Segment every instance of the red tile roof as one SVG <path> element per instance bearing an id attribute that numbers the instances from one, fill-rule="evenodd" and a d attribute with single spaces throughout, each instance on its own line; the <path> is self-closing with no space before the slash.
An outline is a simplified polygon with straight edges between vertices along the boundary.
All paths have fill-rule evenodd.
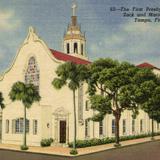
<path id="1" fill-rule="evenodd" d="M 76 57 L 63 53 L 62 52 L 51 49 L 50 50 L 55 58 L 62 61 L 71 62 L 78 64 L 90 64 L 91 62 L 87 60 L 86 60 Z"/>
<path id="2" fill-rule="evenodd" d="M 149 63 L 145 62 L 144 63 L 137 65 L 137 67 L 144 68 L 145 68 L 158 69 L 160 69 Z"/>

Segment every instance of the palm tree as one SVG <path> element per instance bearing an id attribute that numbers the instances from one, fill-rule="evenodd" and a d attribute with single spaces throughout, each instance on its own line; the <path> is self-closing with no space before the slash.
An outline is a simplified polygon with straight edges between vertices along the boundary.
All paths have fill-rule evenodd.
<path id="1" fill-rule="evenodd" d="M 26 84 L 22 82 L 17 81 L 19 82 L 14 83 L 11 90 L 9 94 L 10 99 L 13 101 L 21 101 L 23 103 L 24 107 L 24 111 L 23 126 L 23 146 L 22 144 L 21 149 L 28 149 L 27 145 L 26 144 L 26 109 L 30 108 L 33 103 L 37 101 L 40 101 L 40 97 L 41 98 L 36 88 L 33 84 Z"/>
<path id="2" fill-rule="evenodd" d="M 76 91 L 80 86 L 80 85 L 85 79 L 87 71 L 87 67 L 83 65 L 76 64 L 72 62 L 67 62 L 61 65 L 57 68 L 56 73 L 58 77 L 59 78 L 54 78 L 52 84 L 56 89 L 60 89 L 64 86 L 67 85 L 70 90 L 72 90 L 73 94 L 73 104 L 74 122 L 74 134 L 73 149 L 76 150 L 76 133 L 77 129 L 76 122 L 76 106 L 75 95 Z"/>

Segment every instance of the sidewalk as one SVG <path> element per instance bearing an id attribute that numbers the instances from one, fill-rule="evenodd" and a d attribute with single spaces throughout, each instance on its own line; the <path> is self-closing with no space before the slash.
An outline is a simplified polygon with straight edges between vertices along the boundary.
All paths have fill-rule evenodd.
<path id="1" fill-rule="evenodd" d="M 70 150 L 70 148 L 61 147 L 57 146 L 52 146 L 50 147 L 29 147 L 29 150 L 25 151 L 26 152 L 40 153 L 45 154 L 61 155 L 64 156 L 73 156 L 69 154 Z M 79 154 L 77 155 L 82 155 L 86 154 L 93 153 L 106 150 L 112 149 L 116 148 L 114 147 L 114 143 L 110 143 L 112 144 L 108 144 L 96 146 L 83 148 L 79 148 L 78 151 Z M 148 142 L 151 142 L 151 137 L 146 137 L 148 138 L 144 138 L 138 139 L 125 141 L 121 142 L 121 146 L 127 146 L 137 144 Z M 4 149 L 17 151 L 21 151 L 19 145 L 5 144 L 0 144 L 0 149 Z M 160 136 L 155 136 L 155 140 L 160 140 Z"/>

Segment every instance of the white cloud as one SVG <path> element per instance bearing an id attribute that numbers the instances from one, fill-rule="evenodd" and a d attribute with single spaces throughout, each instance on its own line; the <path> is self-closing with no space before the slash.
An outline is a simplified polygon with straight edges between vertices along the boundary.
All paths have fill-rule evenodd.
<path id="1" fill-rule="evenodd" d="M 4 55 L 3 51 L 0 50 L 0 61 L 4 59 Z"/>
<path id="2" fill-rule="evenodd" d="M 159 23 L 153 23 L 155 22 L 149 23 L 144 23 L 129 21 L 131 22 L 129 22 L 122 26 L 122 29 L 127 32 L 138 33 L 143 33 L 150 32 L 152 29 L 152 32 L 159 32 L 160 34 L 160 30 Z"/>
<path id="3" fill-rule="evenodd" d="M 110 57 L 116 59 L 129 61 L 133 63 L 137 63 L 141 62 L 146 61 L 153 63 L 158 66 L 159 66 L 159 64 L 157 60 L 158 58 L 160 61 L 160 47 L 159 42 L 160 32 L 160 28 L 158 23 L 144 23 L 129 21 L 129 22 L 122 24 L 118 27 L 116 32 L 112 32 L 106 31 L 106 33 L 100 40 L 102 44 L 101 47 L 99 44 L 95 44 L 90 47 L 91 54 L 92 53 L 96 55 L 95 51 L 96 52 L 99 53 L 99 57 Z"/>
<path id="4" fill-rule="evenodd" d="M 19 27 L 21 23 L 22 22 L 18 19 L 16 19 L 14 11 L 10 10 L 1 10 L 0 13 L 0 30 L 3 31 L 8 31 L 17 29 L 17 27 Z"/>
<path id="5" fill-rule="evenodd" d="M 124 37 L 114 34 L 112 34 L 112 35 L 104 40 L 105 45 L 109 46 L 113 46 L 114 43 L 114 45 L 117 44 L 115 45 L 122 43 L 124 41 Z"/>

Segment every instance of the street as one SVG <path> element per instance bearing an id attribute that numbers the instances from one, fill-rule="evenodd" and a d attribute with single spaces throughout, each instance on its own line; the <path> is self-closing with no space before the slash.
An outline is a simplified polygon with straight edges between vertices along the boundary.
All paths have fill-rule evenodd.
<path id="1" fill-rule="evenodd" d="M 0 148 L 0 160 L 160 160 L 160 141 L 155 141 L 153 142 L 145 143 L 131 146 L 127 147 L 123 147 L 121 148 L 104 151 L 97 153 L 90 154 L 76 157 L 68 157 L 58 156 L 43 154 L 29 153 L 13 151 L 1 150 Z"/>
<path id="2" fill-rule="evenodd" d="M 83 156 L 79 156 L 78 158 L 74 158 L 74 160 L 160 160 L 160 141 L 156 141 L 154 142 L 146 143 L 142 144 L 134 145 L 133 146 L 116 149 L 105 151 L 89 155 Z"/>

